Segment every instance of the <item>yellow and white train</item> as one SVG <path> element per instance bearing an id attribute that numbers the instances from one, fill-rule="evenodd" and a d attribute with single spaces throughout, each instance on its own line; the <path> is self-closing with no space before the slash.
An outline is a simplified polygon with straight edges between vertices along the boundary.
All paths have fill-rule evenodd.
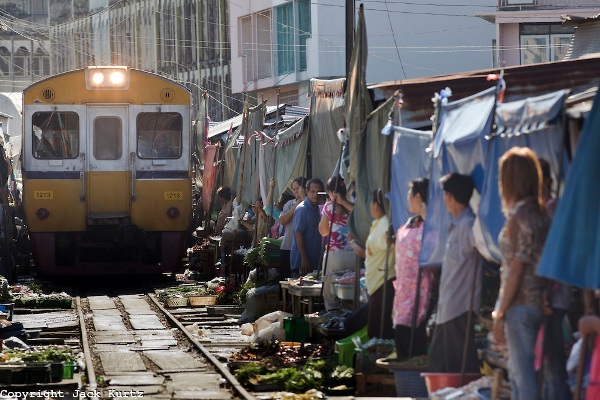
<path id="1" fill-rule="evenodd" d="M 23 205 L 37 272 L 43 275 L 96 275 L 177 272 L 180 268 L 192 212 L 191 149 L 191 93 L 184 86 L 158 75 L 125 67 L 89 67 L 56 75 L 31 85 L 23 91 L 22 175 L 23 179 Z"/>

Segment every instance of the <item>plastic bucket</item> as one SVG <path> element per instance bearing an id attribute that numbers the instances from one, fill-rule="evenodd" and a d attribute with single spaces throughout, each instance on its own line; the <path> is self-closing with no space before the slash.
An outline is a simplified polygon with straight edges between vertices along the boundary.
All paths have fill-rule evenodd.
<path id="1" fill-rule="evenodd" d="M 71 361 L 67 361 L 69 362 L 65 362 L 63 370 L 63 378 L 66 379 L 72 379 L 74 375 L 75 366 L 75 362 Z"/>
<path id="2" fill-rule="evenodd" d="M 461 386 L 461 373 L 444 373 L 424 372 L 420 374 L 425 380 L 428 393 L 430 394 L 438 390 L 448 387 L 458 388 L 467 384 L 468 383 L 478 379 L 482 376 L 480 373 L 465 373 L 463 382 Z"/>
<path id="3" fill-rule="evenodd" d="M 285 317 L 283 320 L 284 329 L 285 333 L 285 340 L 293 342 L 304 342 L 307 340 L 309 333 L 309 326 L 307 321 L 302 317 Z"/>

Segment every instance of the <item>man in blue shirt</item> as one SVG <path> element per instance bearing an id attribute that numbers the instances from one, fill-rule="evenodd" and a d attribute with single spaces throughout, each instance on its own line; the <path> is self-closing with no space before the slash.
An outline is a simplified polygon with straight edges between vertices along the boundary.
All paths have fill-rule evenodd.
<path id="1" fill-rule="evenodd" d="M 296 278 L 299 274 L 305 275 L 313 271 L 318 270 L 322 252 L 322 237 L 318 230 L 320 215 L 318 203 L 318 193 L 324 191 L 324 186 L 321 180 L 317 178 L 309 180 L 306 185 L 306 197 L 302 203 L 297 206 L 294 212 L 294 237 L 290 255 L 292 276 Z"/>
<path id="2" fill-rule="evenodd" d="M 482 269 L 482 259 L 476 249 L 472 229 L 476 217 L 469 204 L 474 188 L 474 182 L 470 176 L 453 173 L 443 176 L 440 181 L 444 192 L 444 202 L 452 217 L 443 258 L 435 327 L 431 345 L 430 368 L 432 372 L 461 372 L 461 368 L 466 336 L 468 332 L 465 372 L 479 372 L 479 363 L 474 338 L 474 322 L 480 306 Z M 473 313 L 469 319 L 469 310 Z"/>

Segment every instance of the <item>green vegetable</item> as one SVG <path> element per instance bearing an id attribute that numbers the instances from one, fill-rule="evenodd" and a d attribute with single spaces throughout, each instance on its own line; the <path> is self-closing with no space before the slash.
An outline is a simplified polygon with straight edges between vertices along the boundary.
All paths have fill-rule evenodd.
<path id="1" fill-rule="evenodd" d="M 264 373 L 265 371 L 263 367 L 259 365 L 254 363 L 249 364 L 241 367 L 236 370 L 235 373 L 236 378 L 240 384 L 247 386 L 251 378 L 255 378 L 260 375 Z"/>

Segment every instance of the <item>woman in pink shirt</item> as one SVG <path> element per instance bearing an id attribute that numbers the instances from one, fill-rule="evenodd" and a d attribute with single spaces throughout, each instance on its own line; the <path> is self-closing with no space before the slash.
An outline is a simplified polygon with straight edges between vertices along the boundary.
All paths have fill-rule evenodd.
<path id="1" fill-rule="evenodd" d="M 398 358 L 427 354 L 427 340 L 426 331 L 427 315 L 433 283 L 433 272 L 428 270 L 421 271 L 421 277 L 418 304 L 415 308 L 419 269 L 419 255 L 422 241 L 428 194 L 429 180 L 425 178 L 412 181 L 408 193 L 409 212 L 414 215 L 397 231 L 395 246 L 395 260 L 396 278 L 394 282 L 395 292 L 392 313 L 392 317 L 395 333 L 396 350 Z M 411 335 L 413 315 L 416 311 L 416 322 L 411 352 Z"/>

